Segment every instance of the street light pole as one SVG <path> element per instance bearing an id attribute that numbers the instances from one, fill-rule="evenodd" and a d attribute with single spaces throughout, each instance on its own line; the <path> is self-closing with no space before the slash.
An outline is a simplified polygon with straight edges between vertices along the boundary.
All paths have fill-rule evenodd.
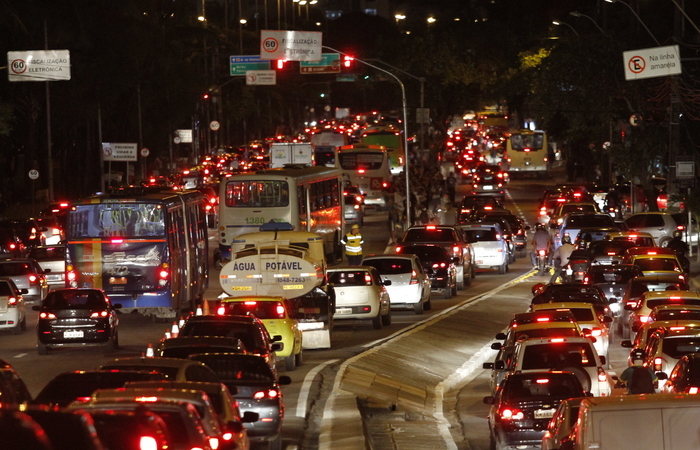
<path id="1" fill-rule="evenodd" d="M 557 25 L 564 25 L 570 28 L 574 33 L 577 37 L 580 37 L 579 33 L 570 25 L 567 23 L 559 21 L 552 21 L 552 24 Z"/>
<path id="2" fill-rule="evenodd" d="M 406 230 L 410 227 L 411 223 L 410 195 L 409 156 L 409 151 L 407 137 L 408 133 L 407 108 L 405 89 L 404 85 L 398 77 L 392 73 L 382 68 L 355 57 L 353 57 L 354 60 L 384 73 L 395 79 L 400 86 L 402 95 L 402 105 L 404 128 L 404 147 L 406 154 L 404 169 L 405 173 L 406 197 Z M 323 49 L 326 49 L 344 56 L 350 56 L 343 52 L 327 46 L 322 46 Z"/>
<path id="3" fill-rule="evenodd" d="M 571 16 L 578 17 L 584 17 L 588 19 L 594 23 L 594 24 L 600 31 L 604 36 L 608 36 L 605 32 L 593 18 L 589 16 L 576 11 L 572 11 L 569 13 Z"/>
<path id="4" fill-rule="evenodd" d="M 633 14 L 639 22 L 645 29 L 649 34 L 658 46 L 660 46 L 660 42 L 657 39 L 642 20 L 633 8 L 627 3 L 621 0 L 605 0 L 606 2 L 611 3 L 620 3 L 626 6 Z"/>

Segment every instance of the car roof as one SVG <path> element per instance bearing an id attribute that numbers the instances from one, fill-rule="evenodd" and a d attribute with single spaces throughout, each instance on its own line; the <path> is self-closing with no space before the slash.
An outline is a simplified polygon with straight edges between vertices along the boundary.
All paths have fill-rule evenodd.
<path id="1" fill-rule="evenodd" d="M 152 367 L 171 367 L 180 368 L 195 365 L 205 365 L 202 363 L 197 361 L 186 359 L 162 357 L 139 357 L 136 356 L 132 357 L 117 358 L 103 363 L 99 367 L 117 366 L 124 365 L 136 366 L 140 365 L 145 368 Z"/>
<path id="2" fill-rule="evenodd" d="M 327 272 L 332 272 L 353 271 L 368 271 L 366 272 L 377 271 L 375 270 L 377 269 L 372 266 L 338 266 L 340 267 L 329 268 L 328 267 Z"/>
<path id="3" fill-rule="evenodd" d="M 210 322 L 249 323 L 253 323 L 260 319 L 252 316 L 236 315 L 221 315 L 209 314 L 207 315 L 196 315 L 188 317 L 185 321 L 185 325 L 189 322 Z"/>

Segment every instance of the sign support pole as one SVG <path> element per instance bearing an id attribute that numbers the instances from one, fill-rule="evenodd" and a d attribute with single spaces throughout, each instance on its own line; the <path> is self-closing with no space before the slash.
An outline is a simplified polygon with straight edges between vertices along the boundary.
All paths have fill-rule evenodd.
<path id="1" fill-rule="evenodd" d="M 50 103 L 50 94 L 49 81 L 45 81 L 46 98 L 47 120 L 47 146 L 48 168 L 48 197 L 49 202 L 53 202 L 54 200 L 53 166 L 52 149 L 51 116 Z M 48 50 L 47 23 L 46 19 L 44 19 L 44 30 L 45 50 Z"/>

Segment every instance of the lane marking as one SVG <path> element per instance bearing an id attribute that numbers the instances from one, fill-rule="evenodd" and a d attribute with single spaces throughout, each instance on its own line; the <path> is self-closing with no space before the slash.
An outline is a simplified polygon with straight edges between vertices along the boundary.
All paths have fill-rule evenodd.
<path id="1" fill-rule="evenodd" d="M 303 384 L 302 384 L 297 402 L 296 415 L 298 417 L 306 417 L 306 406 L 312 383 L 317 373 L 325 367 L 340 360 L 337 359 L 333 359 L 324 362 L 318 365 L 309 371 L 304 379 Z"/>

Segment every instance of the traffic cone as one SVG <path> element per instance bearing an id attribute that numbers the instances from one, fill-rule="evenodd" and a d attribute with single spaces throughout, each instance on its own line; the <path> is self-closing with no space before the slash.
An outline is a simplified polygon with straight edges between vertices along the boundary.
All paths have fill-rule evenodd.
<path id="1" fill-rule="evenodd" d="M 171 336 L 175 338 L 178 337 L 179 331 L 179 327 L 178 322 L 173 322 L 170 333 L 171 333 Z"/>
<path id="2" fill-rule="evenodd" d="M 199 305 L 196 309 L 195 315 L 198 316 L 202 316 L 203 314 L 203 308 L 200 306 Z"/>
<path id="3" fill-rule="evenodd" d="M 146 350 L 146 357 L 150 357 L 149 358 L 156 356 L 154 354 L 154 350 L 153 345 L 149 343 Z"/>

